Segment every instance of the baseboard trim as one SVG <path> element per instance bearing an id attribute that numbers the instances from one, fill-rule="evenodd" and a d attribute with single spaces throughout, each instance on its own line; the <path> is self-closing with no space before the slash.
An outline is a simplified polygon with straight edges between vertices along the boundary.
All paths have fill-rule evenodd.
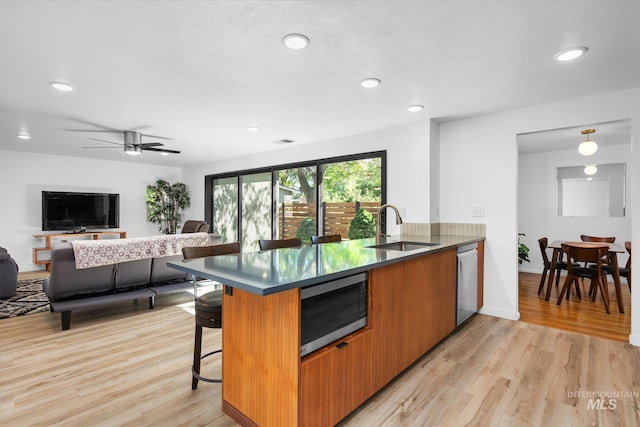
<path id="1" fill-rule="evenodd" d="M 629 342 L 630 344 L 635 346 L 640 347 L 640 335 L 630 334 L 629 337 Z"/>
<path id="2" fill-rule="evenodd" d="M 484 314 L 509 320 L 520 320 L 520 314 L 518 311 L 514 312 L 502 309 L 502 308 L 488 306 L 485 304 L 479 311 L 480 314 Z"/>

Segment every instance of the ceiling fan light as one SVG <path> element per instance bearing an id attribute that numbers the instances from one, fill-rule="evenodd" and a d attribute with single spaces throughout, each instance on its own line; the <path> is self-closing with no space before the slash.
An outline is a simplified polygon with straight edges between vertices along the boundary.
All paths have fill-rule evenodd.
<path id="1" fill-rule="evenodd" d="M 135 145 L 131 146 L 129 145 L 125 145 L 124 148 L 124 153 L 127 155 L 134 156 L 138 156 L 142 155 L 142 150 L 140 146 Z"/>
<path id="2" fill-rule="evenodd" d="M 170 154 L 166 152 L 161 152 L 160 155 L 163 156 L 167 156 Z"/>

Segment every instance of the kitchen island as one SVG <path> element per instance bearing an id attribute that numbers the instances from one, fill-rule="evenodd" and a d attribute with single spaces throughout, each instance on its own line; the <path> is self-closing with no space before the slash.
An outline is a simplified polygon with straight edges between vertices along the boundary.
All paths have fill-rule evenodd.
<path id="1" fill-rule="evenodd" d="M 224 283 L 222 388 L 222 410 L 243 426 L 330 426 L 342 419 L 456 328 L 456 247 L 478 241 L 479 272 L 478 283 L 482 290 L 483 236 L 396 236 L 386 241 L 407 241 L 432 244 L 404 251 L 372 248 L 376 241 L 368 239 L 196 259 L 170 263 L 173 268 Z M 368 274 L 368 325 L 303 357 L 300 356 L 301 330 L 301 289 L 363 272 Z M 479 291 L 478 308 L 482 297 Z"/>

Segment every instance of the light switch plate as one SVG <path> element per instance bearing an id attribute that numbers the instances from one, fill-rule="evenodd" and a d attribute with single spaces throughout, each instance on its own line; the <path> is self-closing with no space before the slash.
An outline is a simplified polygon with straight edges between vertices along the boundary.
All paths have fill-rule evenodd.
<path id="1" fill-rule="evenodd" d="M 478 206 L 480 207 L 472 207 L 472 217 L 484 217 L 484 207 L 482 206 Z"/>

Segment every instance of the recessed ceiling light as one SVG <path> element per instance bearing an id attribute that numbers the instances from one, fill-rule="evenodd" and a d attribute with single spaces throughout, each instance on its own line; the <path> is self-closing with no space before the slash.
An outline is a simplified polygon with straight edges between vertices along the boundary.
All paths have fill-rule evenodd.
<path id="1" fill-rule="evenodd" d="M 167 156 L 170 154 L 166 152 L 161 152 L 160 155 L 163 156 Z"/>
<path id="2" fill-rule="evenodd" d="M 423 110 L 424 106 L 420 105 L 412 105 L 408 107 L 408 111 L 411 112 L 418 112 L 422 110 Z"/>
<path id="3" fill-rule="evenodd" d="M 381 82 L 381 80 L 376 78 L 366 78 L 360 81 L 361 85 L 366 88 L 374 88 L 378 86 Z"/>
<path id="4" fill-rule="evenodd" d="M 73 86 L 67 83 L 54 81 L 49 83 L 52 87 L 59 91 L 64 92 L 69 92 L 74 90 Z"/>
<path id="5" fill-rule="evenodd" d="M 310 42 L 309 38 L 302 34 L 295 33 L 291 33 L 284 36 L 282 40 L 284 45 L 291 49 L 298 50 L 305 48 Z"/>
<path id="6" fill-rule="evenodd" d="M 554 55 L 554 59 L 561 62 L 570 61 L 575 59 L 581 56 L 588 51 L 588 47 L 575 47 L 573 48 L 566 49 L 559 52 Z"/>
<path id="7" fill-rule="evenodd" d="M 27 133 L 19 133 L 15 136 L 20 139 L 23 140 L 27 140 L 31 139 L 31 136 Z"/>
<path id="8" fill-rule="evenodd" d="M 259 132 L 261 130 L 260 127 L 254 126 L 248 126 L 247 129 L 249 132 Z"/>

